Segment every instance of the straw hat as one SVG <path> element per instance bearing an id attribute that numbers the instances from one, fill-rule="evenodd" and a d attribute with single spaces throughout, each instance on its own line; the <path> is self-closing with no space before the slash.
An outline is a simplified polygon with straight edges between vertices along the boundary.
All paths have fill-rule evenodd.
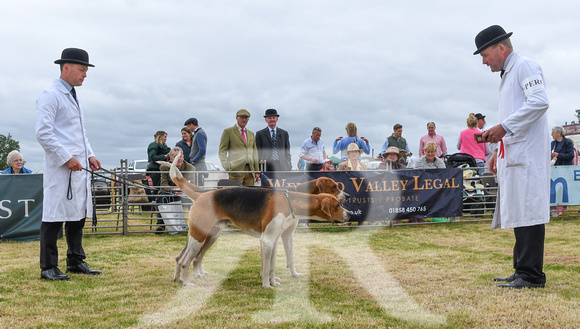
<path id="1" fill-rule="evenodd" d="M 397 156 L 400 155 L 401 152 L 400 151 L 397 147 L 393 146 L 391 146 L 387 148 L 387 149 L 382 155 L 385 159 L 387 154 L 396 154 Z"/>
<path id="2" fill-rule="evenodd" d="M 352 152 L 356 151 L 360 153 L 359 154 L 363 152 L 365 150 L 360 149 L 358 145 L 355 143 L 350 143 L 348 146 L 347 151 L 344 151 L 343 153 L 344 155 L 348 155 L 349 152 Z"/>

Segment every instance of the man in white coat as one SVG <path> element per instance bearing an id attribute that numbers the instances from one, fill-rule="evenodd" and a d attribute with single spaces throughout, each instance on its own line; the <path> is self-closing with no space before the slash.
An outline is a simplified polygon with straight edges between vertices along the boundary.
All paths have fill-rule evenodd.
<path id="1" fill-rule="evenodd" d="M 545 226 L 549 221 L 550 162 L 550 142 L 547 112 L 549 105 L 541 67 L 533 61 L 514 52 L 509 38 L 513 33 L 506 33 L 502 27 L 493 25 L 480 32 L 475 39 L 477 49 L 474 55 L 481 54 L 484 64 L 489 66 L 492 72 L 501 72 L 498 124 L 488 129 L 482 136 L 486 141 L 499 144 L 490 161 L 489 170 L 498 175 L 498 192 L 496 209 L 491 227 L 506 229 L 514 228 L 515 244 L 513 250 L 513 265 L 515 272 L 508 277 L 495 278 L 494 281 L 504 281 L 508 283 L 498 285 L 503 288 L 531 288 L 544 287 L 546 279 L 543 269 Z"/>
<path id="2" fill-rule="evenodd" d="M 83 229 L 87 215 L 92 216 L 92 199 L 90 174 L 82 169 L 98 169 L 102 166 L 95 156 L 86 135 L 84 117 L 81 104 L 76 95 L 75 87 L 81 86 L 85 78 L 89 66 L 94 67 L 89 61 L 88 53 L 82 49 L 68 48 L 62 51 L 61 59 L 56 60 L 54 64 L 60 64 L 61 76 L 39 95 L 37 102 L 36 137 L 45 152 L 43 179 L 43 211 L 40 235 L 40 257 L 41 279 L 52 280 L 70 280 L 69 276 L 62 273 L 58 266 L 57 237 L 65 222 L 65 231 L 68 248 L 67 253 L 67 272 L 95 275 L 102 271 L 90 269 L 84 260 L 86 256 L 82 246 Z"/>

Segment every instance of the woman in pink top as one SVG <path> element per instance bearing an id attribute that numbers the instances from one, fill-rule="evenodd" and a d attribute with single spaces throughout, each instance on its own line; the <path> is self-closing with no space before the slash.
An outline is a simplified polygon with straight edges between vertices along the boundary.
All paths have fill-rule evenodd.
<path id="1" fill-rule="evenodd" d="M 482 132 L 476 127 L 478 120 L 475 116 L 474 113 L 470 113 L 467 119 L 467 129 L 461 131 L 459 139 L 457 145 L 458 150 L 462 153 L 466 153 L 472 155 L 475 159 L 477 166 L 483 168 L 479 171 L 481 172 L 485 165 L 485 143 L 479 143 L 474 139 L 474 134 Z"/>

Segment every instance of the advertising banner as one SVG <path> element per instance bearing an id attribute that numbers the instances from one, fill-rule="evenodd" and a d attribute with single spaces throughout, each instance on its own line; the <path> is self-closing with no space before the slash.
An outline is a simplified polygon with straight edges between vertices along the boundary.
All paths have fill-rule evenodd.
<path id="1" fill-rule="evenodd" d="M 559 206 L 580 205 L 580 166 L 553 166 L 551 169 L 550 206 Z"/>
<path id="2" fill-rule="evenodd" d="M 462 170 L 457 168 L 450 168 L 446 169 L 378 171 L 336 171 L 279 173 L 275 172 L 263 172 L 261 178 L 262 186 L 274 187 L 291 189 L 295 184 L 305 182 L 323 176 L 331 178 L 339 184 L 339 188 L 349 194 L 351 198 L 344 202 L 344 207 L 351 212 L 351 221 L 371 221 L 434 217 L 453 217 L 462 215 L 462 197 L 463 181 Z"/>
<path id="3" fill-rule="evenodd" d="M 42 174 L 12 174 L 8 175 L 0 175 L 0 240 L 6 240 L 27 241 L 38 240 L 42 218 L 43 189 L 42 188 Z"/>

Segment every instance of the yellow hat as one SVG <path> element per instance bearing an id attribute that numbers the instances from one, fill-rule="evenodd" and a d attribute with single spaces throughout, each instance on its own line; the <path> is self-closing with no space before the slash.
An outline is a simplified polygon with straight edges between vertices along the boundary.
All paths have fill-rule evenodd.
<path id="1" fill-rule="evenodd" d="M 343 154 L 347 156 L 349 152 L 359 151 L 357 152 L 361 153 L 363 152 L 363 150 L 359 148 L 359 146 L 355 143 L 350 143 L 348 146 L 347 151 L 344 151 Z"/>

